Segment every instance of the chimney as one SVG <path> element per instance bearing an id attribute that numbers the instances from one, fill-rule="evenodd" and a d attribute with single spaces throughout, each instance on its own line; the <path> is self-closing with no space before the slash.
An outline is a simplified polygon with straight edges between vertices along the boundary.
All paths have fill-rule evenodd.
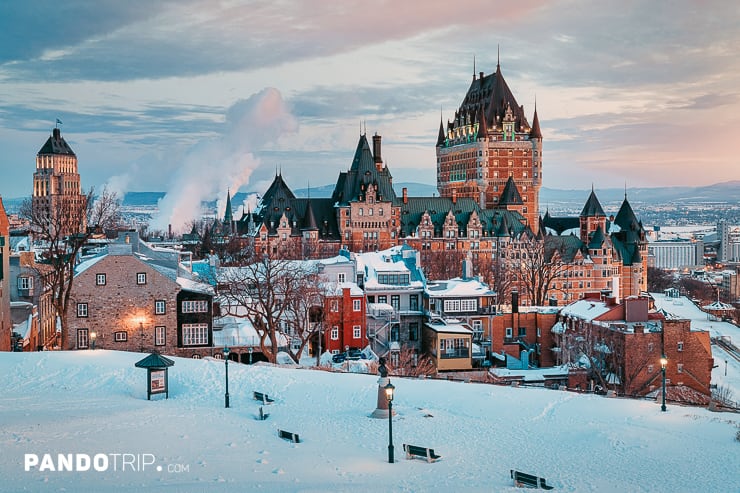
<path id="1" fill-rule="evenodd" d="M 512 313 L 517 313 L 519 312 L 518 308 L 519 308 L 518 304 L 519 298 L 518 291 L 514 290 L 512 290 L 511 295 L 512 309 Z"/>
<path id="2" fill-rule="evenodd" d="M 376 133 L 373 136 L 373 148 L 374 162 L 379 172 L 382 168 L 381 145 L 381 136 Z"/>
<path id="3" fill-rule="evenodd" d="M 484 77 L 484 72 L 482 71 L 479 72 L 480 77 L 481 81 Z"/>
<path id="4" fill-rule="evenodd" d="M 634 327 L 634 333 L 637 334 L 644 334 L 644 330 L 645 328 L 643 324 L 635 324 Z"/>
<path id="5" fill-rule="evenodd" d="M 451 199 L 454 206 L 455 205 L 457 200 L 457 194 L 456 189 L 453 189 L 452 191 L 452 195 Z"/>
<path id="6" fill-rule="evenodd" d="M 169 238 L 172 238 L 172 226 L 170 223 L 168 226 L 168 232 Z"/>
<path id="7" fill-rule="evenodd" d="M 408 203 L 408 192 L 406 187 L 403 187 L 402 191 L 403 199 L 403 203 L 406 204 Z"/>

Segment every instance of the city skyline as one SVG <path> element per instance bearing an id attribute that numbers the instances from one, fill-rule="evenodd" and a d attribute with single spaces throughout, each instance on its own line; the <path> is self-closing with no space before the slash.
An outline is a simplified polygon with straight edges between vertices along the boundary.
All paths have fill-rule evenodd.
<path id="1" fill-rule="evenodd" d="M 223 198 L 225 190 L 261 190 L 279 170 L 293 188 L 333 184 L 339 171 L 348 169 L 359 132 L 383 135 L 383 156 L 396 181 L 436 183 L 434 147 L 440 120 L 451 120 L 475 73 L 495 71 L 497 63 L 530 122 L 536 102 L 543 135 L 543 185 L 550 188 L 633 187 L 709 184 L 740 179 L 732 147 L 734 131 L 740 130 L 739 63 L 737 58 L 739 6 L 687 1 L 661 5 L 650 2 L 607 2 L 594 11 L 583 1 L 499 3 L 461 2 L 453 9 L 443 2 L 365 4 L 358 2 L 233 2 L 214 5 L 203 2 L 98 2 L 92 9 L 83 2 L 67 2 L 62 8 L 43 1 L 0 7 L 0 79 L 5 89 L 0 96 L 0 143 L 6 153 L 0 195 L 11 198 L 30 194 L 35 156 L 59 118 L 63 135 L 78 156 L 83 187 L 107 185 L 118 192 L 160 190 L 202 199 Z M 54 24 L 38 22 L 52 10 L 56 11 Z"/>

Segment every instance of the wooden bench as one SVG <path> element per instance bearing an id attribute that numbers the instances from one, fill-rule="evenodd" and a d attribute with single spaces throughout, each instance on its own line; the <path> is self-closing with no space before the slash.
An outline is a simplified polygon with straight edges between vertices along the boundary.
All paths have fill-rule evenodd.
<path id="1" fill-rule="evenodd" d="M 278 429 L 278 436 L 283 439 L 291 441 L 294 443 L 300 443 L 299 435 L 295 433 L 293 433 Z"/>
<path id="2" fill-rule="evenodd" d="M 541 488 L 546 490 L 550 490 L 554 488 L 554 487 L 546 484 L 546 479 L 533 475 L 525 473 L 519 471 L 511 470 L 511 476 L 514 481 L 515 486 L 520 487 L 537 488 Z"/>
<path id="3" fill-rule="evenodd" d="M 259 417 L 258 415 L 259 420 L 265 420 L 269 417 L 269 413 L 264 413 L 263 408 L 261 405 L 259 408 Z"/>
<path id="4" fill-rule="evenodd" d="M 270 397 L 266 394 L 261 392 L 254 391 L 253 396 L 254 400 L 261 401 L 262 401 L 263 405 L 265 405 L 270 404 L 274 402 L 274 399 L 268 398 Z"/>
<path id="5" fill-rule="evenodd" d="M 416 457 L 425 459 L 428 462 L 434 462 L 442 457 L 435 454 L 433 449 L 417 446 L 407 444 L 403 444 L 403 448 L 406 453 L 406 458 L 411 459 Z"/>

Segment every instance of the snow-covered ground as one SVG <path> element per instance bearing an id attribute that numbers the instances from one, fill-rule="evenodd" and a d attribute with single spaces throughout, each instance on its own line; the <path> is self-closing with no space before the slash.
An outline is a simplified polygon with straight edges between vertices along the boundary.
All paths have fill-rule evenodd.
<path id="1" fill-rule="evenodd" d="M 396 388 L 393 428 L 396 463 L 387 463 L 388 420 L 369 418 L 376 405 L 377 376 L 229 364 L 230 408 L 224 409 L 224 365 L 223 361 L 178 359 L 170 370 L 170 399 L 146 400 L 145 370 L 134 368 L 142 354 L 107 351 L 0 353 L 0 478 L 0 491 L 58 492 L 167 491 L 188 492 L 219 491 L 349 492 L 515 491 L 509 472 L 510 468 L 545 477 L 559 492 L 738 492 L 740 445 L 734 438 L 740 427 L 740 415 L 671 405 L 662 413 L 658 403 L 555 391 L 439 381 L 391 378 Z M 101 468 L 106 457 L 108 469 L 70 472 L 40 471 L 38 465 L 25 470 L 26 454 L 35 454 L 41 464 L 48 453 L 56 465 L 58 454 L 83 454 L 97 460 Z M 402 443 L 431 447 L 443 458 L 435 463 L 404 459 Z M 276 397 L 266 421 L 255 420 L 260 405 L 251 398 L 254 389 Z M 277 438 L 277 428 L 299 433 L 302 443 L 294 444 Z M 131 454 L 136 462 L 121 471 L 122 454 Z"/>

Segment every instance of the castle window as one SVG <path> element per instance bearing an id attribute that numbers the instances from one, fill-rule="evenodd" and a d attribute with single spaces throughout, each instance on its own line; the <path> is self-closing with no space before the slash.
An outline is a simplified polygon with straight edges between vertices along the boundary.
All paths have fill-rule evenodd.
<path id="1" fill-rule="evenodd" d="M 137 273 L 136 276 L 137 284 L 140 285 L 146 284 L 146 273 Z"/>
<path id="2" fill-rule="evenodd" d="M 364 215 L 364 211 L 363 208 L 359 208 L 358 213 L 359 216 L 363 216 Z"/>

